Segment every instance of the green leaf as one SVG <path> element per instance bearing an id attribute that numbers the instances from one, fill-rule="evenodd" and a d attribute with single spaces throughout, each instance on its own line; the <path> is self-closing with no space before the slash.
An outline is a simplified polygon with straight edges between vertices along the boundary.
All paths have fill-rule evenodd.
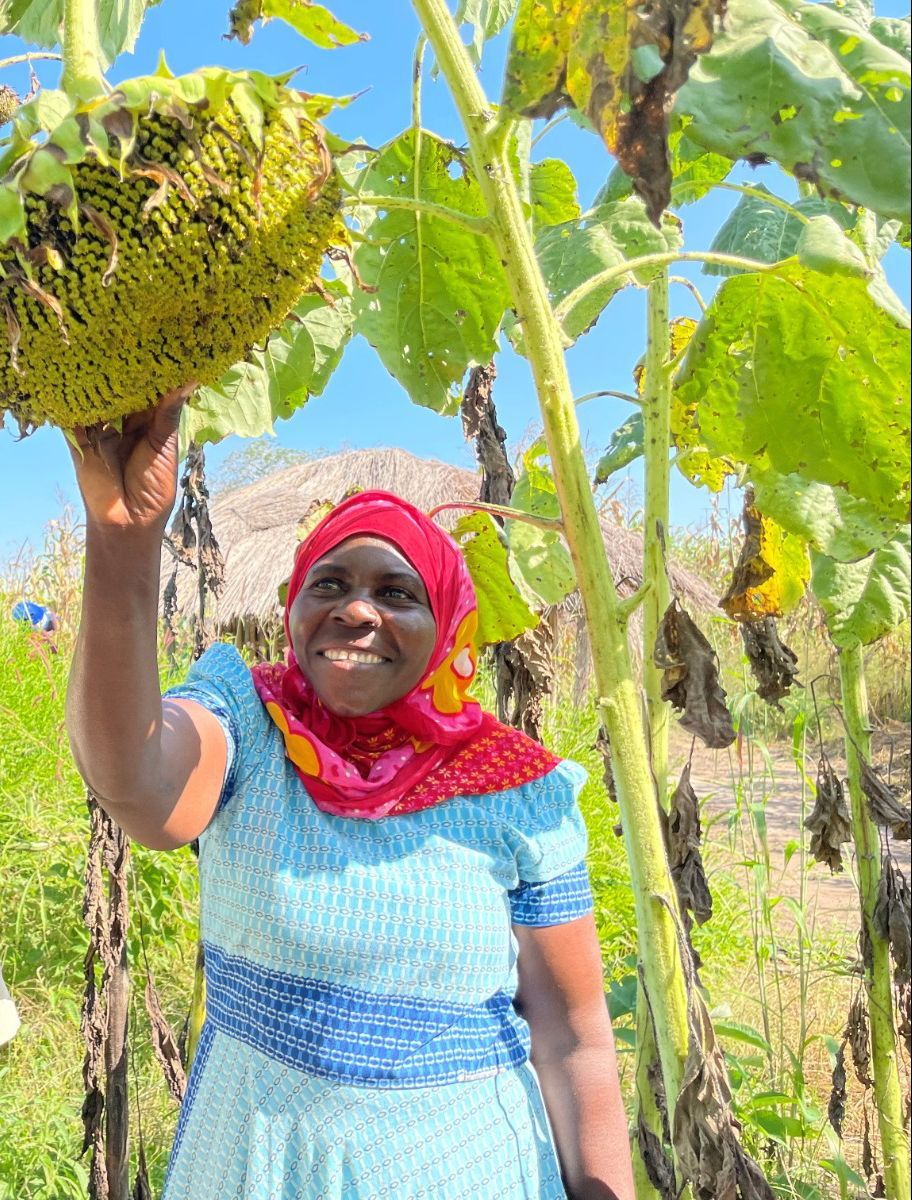
<path id="1" fill-rule="evenodd" d="M 459 519 L 453 530 L 453 537 L 460 546 L 474 584 L 478 600 L 479 626 L 475 641 L 481 646 L 512 640 L 525 630 L 536 626 L 537 619 L 518 590 L 510 574 L 507 548 L 501 531 L 488 512 L 476 512 Z"/>
<path id="2" fill-rule="evenodd" d="M 351 336 L 353 321 L 350 296 L 341 281 L 323 284 L 332 304 L 320 296 L 306 295 L 295 308 L 295 317 L 288 320 L 270 338 L 264 350 L 254 352 L 250 361 L 241 362 L 229 369 L 216 386 L 200 388 L 184 411 L 181 429 L 182 444 L 194 439 L 198 443 L 219 441 L 230 433 L 245 438 L 274 432 L 274 420 L 287 418 L 310 397 L 323 391 Z"/>
<path id="3" fill-rule="evenodd" d="M 374 291 L 355 289 L 356 330 L 374 346 L 387 369 L 405 388 L 414 402 L 452 416 L 461 400 L 461 382 L 468 367 L 490 361 L 496 350 L 496 333 L 510 298 L 501 262 L 490 240 L 449 220 L 392 208 L 378 211 L 354 257 L 362 282 Z M 419 197 L 471 216 L 483 215 L 484 205 L 478 185 L 455 148 L 425 131 L 420 136 L 420 165 L 416 167 L 416 133 L 410 130 L 391 142 L 361 176 L 362 190 L 373 195 Z"/>
<path id="4" fill-rule="evenodd" d="M 715 1033 L 719 1036 L 747 1044 L 771 1054 L 772 1050 L 769 1044 L 759 1031 L 749 1025 L 729 1020 L 714 1019 L 713 1024 Z"/>
<path id="5" fill-rule="evenodd" d="M 516 8 L 517 0 L 461 0 L 456 16 L 457 24 L 468 24 L 471 28 L 471 39 L 468 45 L 469 52 L 475 65 L 480 66 L 485 42 L 500 33 L 510 20 Z"/>
<path id="6" fill-rule="evenodd" d="M 576 588 L 576 578 L 570 555 L 558 532 L 540 528 L 519 520 L 506 520 L 506 529 L 511 555 L 517 574 L 543 605 L 557 604 Z M 560 507 L 553 478 L 549 469 L 539 461 L 548 452 L 542 442 L 537 442 L 524 455 L 522 472 L 518 478 L 511 497 L 511 506 L 535 516 L 553 519 L 560 517 Z"/>
<path id="7" fill-rule="evenodd" d="M 884 45 L 898 53 L 908 61 L 912 52 L 912 22 L 908 15 L 901 18 L 892 18 L 888 17 L 876 18 L 869 24 L 869 32 L 873 35 Z"/>
<path id="8" fill-rule="evenodd" d="M 643 454 L 644 425 L 642 412 L 636 412 L 629 418 L 613 433 L 606 451 L 597 464 L 594 477 L 594 484 L 604 484 L 612 474 L 624 468 Z"/>
<path id="9" fill-rule="evenodd" d="M 546 159 L 531 166 L 529 180 L 533 222 L 535 230 L 572 221 L 580 217 L 580 209 L 577 197 L 577 182 L 567 164 L 558 159 Z"/>
<path id="10" fill-rule="evenodd" d="M 795 474 L 783 475 L 771 470 L 765 471 L 754 469 L 750 474 L 758 508 L 788 530 L 804 538 L 812 549 L 843 562 L 857 561 L 890 540 L 896 529 L 896 520 L 877 509 L 871 502 L 853 496 L 843 488 L 808 481 Z"/>
<path id="11" fill-rule="evenodd" d="M 720 228 L 710 248 L 713 252 L 738 255 L 762 262 L 775 263 L 795 255 L 807 224 L 796 213 L 808 218 L 827 215 L 842 223 L 843 229 L 852 225 L 852 218 L 847 209 L 838 203 L 811 198 L 797 201 L 793 206 L 795 213 L 790 213 L 772 200 L 754 195 L 745 194 Z M 741 268 L 706 263 L 703 267 L 704 274 L 724 276 L 742 273 Z M 761 183 L 756 189 L 767 195 L 771 195 Z"/>
<path id="12" fill-rule="evenodd" d="M 805 1132 L 802 1122 L 796 1118 L 783 1115 L 772 1110 L 755 1108 L 745 1114 L 747 1119 L 754 1125 L 758 1127 L 775 1140 L 785 1143 L 791 1138 L 802 1138 Z"/>
<path id="13" fill-rule="evenodd" d="M 847 238 L 838 224 L 830 216 L 821 215 L 812 218 L 802 231 L 796 247 L 798 260 L 805 266 L 825 274 L 841 274 L 870 279 L 872 272 L 861 250 Z"/>
<path id="14" fill-rule="evenodd" d="M 578 220 L 553 226 L 542 231 L 536 243 L 536 250 L 552 301 L 556 305 L 588 279 L 609 268 L 620 265 L 630 258 L 677 248 L 682 242 L 680 220 L 666 213 L 658 230 L 652 223 L 641 200 L 632 196 L 623 200 L 602 206 L 584 215 Z M 654 272 L 641 271 L 616 276 L 577 302 L 564 316 L 562 327 L 568 338 L 574 340 L 592 327 L 613 296 L 626 286 L 638 283 L 645 286 Z"/>
<path id="15" fill-rule="evenodd" d="M 732 158 L 770 157 L 801 179 L 820 184 L 821 189 L 886 216 L 910 219 L 910 144 L 909 63 L 844 13 L 802 0 L 731 0 L 712 51 L 700 58 L 677 97 L 676 111 L 694 118 L 687 135 L 707 149 Z"/>
<path id="16" fill-rule="evenodd" d="M 824 613 L 831 637 L 839 648 L 871 644 L 910 618 L 910 534 L 907 526 L 891 542 L 860 562 L 845 564 L 819 554 L 812 554 L 812 589 Z"/>
<path id="17" fill-rule="evenodd" d="M 905 328 L 875 304 L 861 279 L 810 272 L 793 259 L 770 271 L 736 276 L 723 282 L 692 339 L 675 386 L 683 403 L 692 406 L 704 445 L 713 453 L 747 464 L 749 469 L 799 475 L 803 480 L 841 486 L 899 523 L 909 518 L 909 341 Z"/>
<path id="18" fill-rule="evenodd" d="M 312 3 L 308 0 L 263 0 L 262 7 L 263 18 L 277 18 L 284 21 L 303 37 L 323 49 L 330 49 L 353 44 L 366 38 L 339 20 L 323 5 Z"/>
<path id="19" fill-rule="evenodd" d="M 53 48 L 60 45 L 61 27 L 64 11 L 64 0 L 0 0 L 0 33 L 13 33 L 34 46 Z M 157 5 L 161 0 L 96 0 L 99 59 L 101 69 L 106 69 L 120 53 L 133 49 L 147 8 Z"/>
<path id="20" fill-rule="evenodd" d="M 689 122 L 686 117 L 679 117 L 669 135 L 668 144 L 672 176 L 671 203 L 674 208 L 700 200 L 714 185 L 726 179 L 734 164 L 730 158 L 710 152 L 687 136 L 686 129 Z"/>

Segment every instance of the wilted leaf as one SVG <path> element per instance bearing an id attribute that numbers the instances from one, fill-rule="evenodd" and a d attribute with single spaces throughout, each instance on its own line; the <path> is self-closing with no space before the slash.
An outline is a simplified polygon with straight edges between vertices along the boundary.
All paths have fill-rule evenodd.
<path id="1" fill-rule="evenodd" d="M 251 353 L 250 360 L 232 366 L 216 386 L 199 388 L 182 414 L 181 444 L 217 442 L 230 434 L 248 438 L 274 432 L 274 421 L 287 418 L 311 396 L 322 393 L 351 336 L 353 320 L 351 298 L 341 281 L 325 282 L 325 296 L 309 294 L 299 302 L 290 318 L 270 337 L 264 349 Z"/>
<path id="2" fill-rule="evenodd" d="M 852 563 L 839 563 L 823 555 L 812 553 L 812 591 L 824 613 L 831 638 L 838 647 L 845 648 L 874 642 L 908 619 L 910 614 L 910 534 L 907 526 L 889 542 L 861 561 Z"/>
<path id="3" fill-rule="evenodd" d="M 870 1073 L 871 1063 L 868 1017 L 865 1001 L 864 989 L 860 987 L 856 993 L 851 1004 L 844 1036 L 850 1046 L 853 1065 L 858 1080 L 866 1089 L 874 1086 Z"/>
<path id="4" fill-rule="evenodd" d="M 782 526 L 805 540 L 811 548 L 841 562 L 857 561 L 890 541 L 896 530 L 895 520 L 879 511 L 870 501 L 858 499 L 843 488 L 808 481 L 795 474 L 782 475 L 777 472 L 752 469 L 751 480 L 758 508 Z"/>
<path id="5" fill-rule="evenodd" d="M 860 762 L 861 780 L 861 788 L 868 801 L 868 810 L 872 821 L 880 827 L 889 829 L 896 840 L 909 841 L 912 837 L 912 814 L 909 807 L 909 796 L 902 797 L 897 788 L 886 782 L 872 766 L 862 758 Z"/>
<path id="6" fill-rule="evenodd" d="M 356 330 L 375 347 L 384 365 L 407 391 L 414 402 L 452 416 L 459 408 L 462 378 L 469 367 L 489 362 L 496 351 L 496 333 L 510 298 L 502 266 L 490 239 L 447 220 L 393 208 L 379 211 L 354 257 L 362 281 L 375 291 L 355 290 Z M 478 185 L 456 148 L 425 131 L 420 136 L 420 161 L 416 164 L 416 135 L 410 130 L 389 143 L 360 178 L 361 190 L 374 195 L 419 197 L 471 216 L 482 215 L 485 207 Z"/>
<path id="7" fill-rule="evenodd" d="M 909 63 L 847 15 L 823 4 L 788 0 L 729 0 L 724 24 L 710 53 L 698 62 L 676 98 L 676 111 L 693 117 L 687 136 L 707 149 L 729 157 L 758 161 L 773 159 L 801 180 L 817 184 L 822 193 L 842 198 L 886 216 L 909 220 L 910 176 Z"/>
<path id="8" fill-rule="evenodd" d="M 151 970 L 146 966 L 145 1003 L 151 1026 L 153 1052 L 162 1069 L 171 1097 L 179 1104 L 183 1101 L 187 1081 L 181 1061 L 177 1042 L 162 1011 Z"/>
<path id="9" fill-rule="evenodd" d="M 849 228 L 855 220 L 846 207 L 834 201 L 825 201 L 814 197 L 799 199 L 792 204 L 794 212 L 788 211 L 771 199 L 745 193 L 718 231 L 711 245 L 711 252 L 737 255 L 761 262 L 775 263 L 795 255 L 806 224 L 797 213 L 806 218 L 827 215 L 839 223 L 841 228 Z M 728 276 L 744 272 L 740 268 L 707 262 L 702 269 L 706 275 Z M 761 182 L 753 186 L 757 191 L 772 196 Z"/>
<path id="10" fill-rule="evenodd" d="M 754 505 L 754 495 L 752 489 L 746 489 L 742 517 L 745 536 L 729 586 L 719 605 L 735 621 L 754 621 L 764 617 L 781 617 L 793 609 L 803 597 L 810 573 L 807 547 L 803 540 L 785 531 L 774 521 L 760 513 Z"/>
<path id="11" fill-rule="evenodd" d="M 881 938 L 889 943 L 891 956 L 894 966 L 894 982 L 899 989 L 912 981 L 912 896 L 907 882 L 898 865 L 890 854 L 883 858 L 877 898 L 873 915 L 874 928 Z"/>
<path id="12" fill-rule="evenodd" d="M 636 187 L 656 224 L 668 203 L 671 180 L 667 144 L 667 111 L 671 95 L 680 87 L 697 56 L 712 46 L 713 22 L 723 9 L 715 0 L 668 0 L 645 9 L 603 0 L 520 0 L 508 59 L 504 106 L 529 116 L 548 116 L 570 102 L 591 121 Z"/>
<path id="13" fill-rule="evenodd" d="M 712 915 L 712 898 L 707 882 L 701 854 L 701 828 L 698 799 L 690 782 L 691 764 L 686 763 L 671 799 L 665 825 L 668 859 L 682 911 L 692 913 L 697 925 L 703 925 Z"/>
<path id="14" fill-rule="evenodd" d="M 712 647 L 685 611 L 674 601 L 666 611 L 659 629 L 654 654 L 655 665 L 662 670 L 662 698 L 671 702 L 675 709 L 683 713 L 680 722 L 682 727 L 700 738 L 709 748 L 720 749 L 732 744 L 736 736 L 725 700 L 725 694 L 719 682 L 717 660 Z"/>
<path id="15" fill-rule="evenodd" d="M 843 871 L 841 847 L 850 841 L 852 836 L 851 816 L 846 801 L 842 783 L 824 754 L 818 764 L 815 803 L 813 809 L 803 824 L 812 834 L 810 846 L 811 853 L 816 860 L 829 866 L 831 872 L 836 873 Z"/>
<path id="16" fill-rule="evenodd" d="M 598 485 L 605 483 L 613 473 L 623 469 L 643 454 L 644 427 L 642 413 L 637 412 L 614 431 L 605 452 L 597 464 L 594 476 L 594 483 Z"/>
<path id="17" fill-rule="evenodd" d="M 358 33 L 336 18 L 326 7 L 311 0 L 240 0 L 229 13 L 230 37 L 235 37 L 245 45 L 249 43 L 253 35 L 253 26 L 258 21 L 265 23 L 272 19 L 281 19 L 299 34 L 322 49 L 331 49 L 352 44 L 367 39 L 367 35 Z"/>
<path id="18" fill-rule="evenodd" d="M 846 1042 L 844 1039 L 836 1054 L 831 1079 L 831 1091 L 828 1103 L 827 1113 L 829 1121 L 837 1135 L 841 1138 L 846 1109 L 846 1074 L 844 1061 Z"/>
<path id="19" fill-rule="evenodd" d="M 507 550 L 498 527 L 487 512 L 477 512 L 461 518 L 453 528 L 453 536 L 461 548 L 474 584 L 478 600 L 479 625 L 476 640 L 478 647 L 505 641 L 509 641 L 537 623 L 537 617 L 528 606 L 510 576 Z"/>
<path id="20" fill-rule="evenodd" d="M 769 271 L 736 276 L 723 282 L 693 337 L 675 385 L 683 403 L 693 407 L 703 443 L 714 453 L 765 471 L 799 475 L 804 480 L 842 486 L 898 522 L 909 519 L 909 333 L 870 298 L 863 279 L 810 272 L 793 259 Z"/>
<path id="21" fill-rule="evenodd" d="M 521 520 L 507 520 L 506 525 L 511 559 L 525 584 L 543 605 L 557 604 L 575 589 L 577 580 L 570 555 L 558 531 L 539 528 Z M 517 480 L 511 498 L 511 506 L 533 515 L 553 519 L 560 518 L 560 508 L 554 481 L 550 471 L 540 460 L 546 453 L 545 445 L 539 441 L 523 455 L 523 471 Z"/>
<path id="22" fill-rule="evenodd" d="M 776 622 L 772 616 L 766 616 L 757 621 L 743 622 L 740 626 L 744 648 L 757 684 L 757 693 L 760 698 L 781 710 L 780 699 L 788 693 L 799 672 L 797 655 L 779 638 Z"/>
<path id="23" fill-rule="evenodd" d="M 552 226 L 543 230 L 536 241 L 536 251 L 552 302 L 556 306 L 590 278 L 610 268 L 620 266 L 629 259 L 674 249 L 682 244 L 681 225 L 677 218 L 666 214 L 659 230 L 652 224 L 641 201 L 634 196 L 617 202 L 603 205 L 583 215 L 579 220 Z M 620 274 L 591 291 L 562 315 L 562 329 L 569 339 L 574 340 L 593 325 L 614 295 L 623 288 L 636 283 L 645 286 L 655 274 L 654 270 Z"/>

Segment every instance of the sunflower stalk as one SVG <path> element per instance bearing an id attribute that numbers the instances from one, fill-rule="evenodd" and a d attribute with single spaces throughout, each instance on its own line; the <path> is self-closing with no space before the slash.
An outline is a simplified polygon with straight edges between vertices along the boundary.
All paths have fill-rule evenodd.
<path id="1" fill-rule="evenodd" d="M 861 782 L 861 764 L 871 759 L 870 722 L 862 645 L 855 645 L 838 651 L 852 822 L 860 895 L 865 988 L 868 1000 L 874 1090 L 883 1161 L 883 1175 L 887 1200 L 908 1200 L 910 1193 L 910 1145 L 903 1114 L 903 1101 L 896 1039 L 889 946 L 877 931 L 874 921 L 881 871 L 880 834 L 869 816 Z"/>
<path id="2" fill-rule="evenodd" d="M 63 59 L 62 86 L 69 96 L 80 101 L 88 101 L 105 92 L 104 78 L 99 66 L 99 47 L 97 25 L 97 9 L 95 0 L 64 0 L 63 34 L 62 55 Z"/>
<path id="3" fill-rule="evenodd" d="M 562 338 L 535 255 L 522 202 L 498 132 L 493 108 L 484 93 L 444 0 L 412 0 L 468 134 L 472 164 L 491 218 L 492 236 L 504 266 L 516 312 L 523 327 L 541 409 L 565 533 L 587 619 L 602 718 L 612 747 L 612 764 L 636 904 L 640 957 L 654 1017 L 663 1080 L 671 1116 L 680 1089 L 688 1052 L 688 993 L 680 951 L 677 901 L 665 853 L 646 736 L 628 643 L 626 621 L 608 563 L 582 450 L 579 426 L 563 352 Z"/>

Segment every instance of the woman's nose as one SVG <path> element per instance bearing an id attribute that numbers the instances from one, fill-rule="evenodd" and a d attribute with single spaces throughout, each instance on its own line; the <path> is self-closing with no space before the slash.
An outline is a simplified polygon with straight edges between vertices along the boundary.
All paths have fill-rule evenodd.
<path id="1" fill-rule="evenodd" d="M 377 626 L 381 623 L 381 618 L 376 608 L 369 600 L 354 596 L 349 596 L 344 598 L 336 608 L 335 616 L 346 624 L 355 625 L 361 625 L 365 624 Z"/>

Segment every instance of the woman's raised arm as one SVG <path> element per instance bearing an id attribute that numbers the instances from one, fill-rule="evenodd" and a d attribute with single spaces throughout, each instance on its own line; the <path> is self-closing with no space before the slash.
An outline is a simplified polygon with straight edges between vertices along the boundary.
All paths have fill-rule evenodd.
<path id="1" fill-rule="evenodd" d="M 86 510 L 86 548 L 82 614 L 67 696 L 67 727 L 77 768 L 101 804 L 131 837 L 154 848 L 171 848 L 192 841 L 207 825 L 215 809 L 225 769 L 227 749 L 224 733 L 214 715 L 189 701 L 162 702 L 157 664 L 157 625 L 162 535 L 176 495 L 178 428 L 182 406 L 192 387 L 167 394 L 154 409 L 126 419 L 122 434 L 108 428 L 99 433 L 93 447 L 84 429 L 75 431 L 80 450 L 73 449 L 74 467 Z"/>

